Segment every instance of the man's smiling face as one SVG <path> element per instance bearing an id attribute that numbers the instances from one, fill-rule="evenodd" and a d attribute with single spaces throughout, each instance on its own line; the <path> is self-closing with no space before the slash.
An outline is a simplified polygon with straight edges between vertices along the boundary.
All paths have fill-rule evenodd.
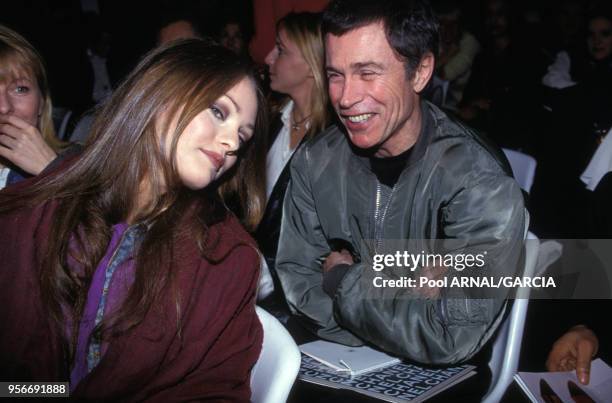
<path id="1" fill-rule="evenodd" d="M 329 83 L 329 93 L 332 104 L 347 130 L 351 142 L 356 146 L 363 149 L 374 149 L 377 156 L 384 157 L 400 154 L 414 144 L 414 139 L 409 135 L 420 128 L 420 113 L 414 113 L 418 107 L 419 97 L 417 93 L 422 88 L 416 77 L 417 73 L 408 78 L 404 61 L 394 51 L 389 44 L 382 23 L 373 23 L 355 29 L 338 36 L 327 34 L 325 39 L 326 49 L 326 67 Z"/>

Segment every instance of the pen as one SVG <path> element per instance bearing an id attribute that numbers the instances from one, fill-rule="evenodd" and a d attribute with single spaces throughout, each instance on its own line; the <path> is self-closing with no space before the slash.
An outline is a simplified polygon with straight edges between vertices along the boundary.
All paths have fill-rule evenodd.
<path id="1" fill-rule="evenodd" d="M 339 363 L 345 367 L 346 367 L 349 372 L 353 372 L 352 371 L 351 367 L 343 360 L 341 359 L 340 358 Z"/>

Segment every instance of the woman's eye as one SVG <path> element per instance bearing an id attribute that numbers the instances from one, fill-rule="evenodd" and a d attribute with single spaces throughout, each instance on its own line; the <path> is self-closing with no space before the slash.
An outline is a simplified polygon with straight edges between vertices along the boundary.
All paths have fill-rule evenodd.
<path id="1" fill-rule="evenodd" d="M 249 140 L 249 139 L 248 135 L 240 133 L 239 134 L 239 148 L 243 148 L 247 143 Z"/>
<path id="2" fill-rule="evenodd" d="M 29 92 L 30 90 L 31 89 L 27 86 L 23 85 L 20 85 L 15 87 L 15 92 L 19 94 L 25 94 Z"/>
<path id="3" fill-rule="evenodd" d="M 222 109 L 215 105 L 214 105 L 210 107 L 210 109 L 211 111 L 216 118 L 222 121 L 225 121 L 226 117 Z"/>

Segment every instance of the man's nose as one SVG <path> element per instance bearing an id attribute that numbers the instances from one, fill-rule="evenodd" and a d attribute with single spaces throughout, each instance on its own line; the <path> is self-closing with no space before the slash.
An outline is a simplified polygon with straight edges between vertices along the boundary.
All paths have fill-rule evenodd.
<path id="1" fill-rule="evenodd" d="M 602 44 L 603 42 L 603 36 L 601 35 L 595 34 L 593 38 L 593 41 L 594 45 L 598 46 Z"/>
<path id="2" fill-rule="evenodd" d="M 6 91 L 0 91 L 0 113 L 3 114 L 8 114 L 13 112 L 13 106 L 11 100 Z"/>
<path id="3" fill-rule="evenodd" d="M 341 96 L 339 102 L 340 107 L 344 109 L 348 109 L 360 102 L 362 97 L 361 92 L 360 86 L 354 81 L 350 79 L 346 79 L 342 88 Z"/>

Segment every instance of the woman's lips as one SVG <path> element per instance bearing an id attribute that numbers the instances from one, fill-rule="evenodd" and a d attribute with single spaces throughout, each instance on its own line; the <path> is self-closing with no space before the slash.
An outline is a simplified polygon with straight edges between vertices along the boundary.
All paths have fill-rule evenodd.
<path id="1" fill-rule="evenodd" d="M 212 163 L 216 171 L 218 171 L 223 167 L 224 163 L 224 158 L 221 154 L 211 151 L 203 149 L 200 149 L 204 154 L 208 156 Z"/>

